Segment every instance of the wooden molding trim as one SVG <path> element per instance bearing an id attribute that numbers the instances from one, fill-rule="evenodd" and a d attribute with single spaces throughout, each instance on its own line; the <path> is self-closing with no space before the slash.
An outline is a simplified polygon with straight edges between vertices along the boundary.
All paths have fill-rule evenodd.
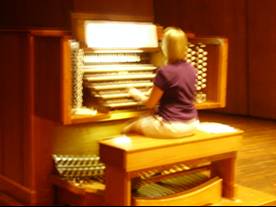
<path id="1" fill-rule="evenodd" d="M 1 191 L 7 194 L 15 196 L 14 197 L 14 199 L 25 204 L 34 204 L 35 202 L 35 196 L 36 192 L 31 190 L 12 180 L 4 176 L 0 175 L 0 191 Z"/>
<path id="2" fill-rule="evenodd" d="M 20 203 L 11 197 L 3 193 L 0 193 L 0 205 L 3 206 L 1 205 L 5 206 L 3 205 L 8 206 L 24 206 L 22 205 L 24 204 Z"/>

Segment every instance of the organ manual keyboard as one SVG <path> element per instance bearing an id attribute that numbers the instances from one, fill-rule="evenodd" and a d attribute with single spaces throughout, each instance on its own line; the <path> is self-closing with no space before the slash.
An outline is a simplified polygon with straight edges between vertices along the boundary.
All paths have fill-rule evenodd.
<path id="1" fill-rule="evenodd" d="M 108 112 L 113 110 L 124 109 L 140 109 L 140 104 L 131 98 L 127 92 L 127 88 L 134 87 L 141 89 L 145 94 L 153 85 L 152 81 L 155 76 L 156 67 L 151 62 L 151 55 L 154 51 L 158 51 L 157 31 L 156 26 L 150 23 L 113 22 L 99 21 L 89 21 L 85 23 L 86 27 L 86 48 L 80 48 L 78 42 L 71 41 L 71 46 L 75 75 L 73 79 L 74 86 L 73 97 L 73 107 L 76 113 L 81 109 L 83 105 L 98 112 Z"/>
<path id="2" fill-rule="evenodd" d="M 97 121 L 130 118 L 137 116 L 146 111 L 145 108 L 138 102 L 133 99 L 127 92 L 128 88 L 133 87 L 140 89 L 146 95 L 148 94 L 153 85 L 153 79 L 159 67 L 164 65 L 164 58 L 160 49 L 160 42 L 162 38 L 162 27 L 146 22 L 106 21 L 81 19 L 75 25 L 75 40 L 68 41 L 68 55 L 71 60 L 71 86 L 68 93 L 72 95 L 66 97 L 64 103 L 69 103 L 71 107 L 66 110 L 68 117 L 64 119 L 64 124 L 68 124 L 76 122 L 84 122 L 80 119 Z M 198 37 L 188 33 L 189 43 L 187 60 L 198 70 L 197 84 L 196 85 L 197 91 L 195 103 L 198 109 L 217 108 L 225 106 L 226 81 L 227 61 L 227 39 L 219 37 Z M 69 115 L 67 111 L 71 111 Z"/>

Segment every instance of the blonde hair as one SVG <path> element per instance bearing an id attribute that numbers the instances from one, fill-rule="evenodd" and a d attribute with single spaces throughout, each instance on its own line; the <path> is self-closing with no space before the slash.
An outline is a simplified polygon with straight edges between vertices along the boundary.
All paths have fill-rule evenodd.
<path id="1" fill-rule="evenodd" d="M 163 38 L 162 43 L 162 50 L 166 58 L 168 63 L 173 63 L 181 60 L 185 60 L 186 58 L 187 51 L 188 47 L 188 42 L 187 37 L 184 31 L 183 31 L 179 28 L 171 27 L 169 27 L 165 29 Z"/>

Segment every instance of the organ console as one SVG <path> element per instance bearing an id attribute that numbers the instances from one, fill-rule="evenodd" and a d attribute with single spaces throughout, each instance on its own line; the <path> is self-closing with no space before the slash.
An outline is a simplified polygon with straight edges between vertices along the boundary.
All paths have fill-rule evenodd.
<path id="1" fill-rule="evenodd" d="M 127 92 L 128 87 L 135 87 L 140 89 L 143 93 L 147 94 L 153 85 L 152 81 L 158 68 L 164 64 L 164 58 L 160 49 L 160 41 L 162 37 L 162 27 L 146 22 L 109 21 L 97 20 L 78 19 L 77 16 L 74 25 L 75 40 L 69 40 L 65 43 L 68 51 L 66 59 L 71 62 L 66 64 L 71 67 L 71 80 L 70 87 L 66 87 L 70 96 L 64 97 L 64 107 L 70 105 L 64 116 L 63 123 L 68 124 L 91 121 L 114 120 L 128 118 L 132 118 L 146 112 L 143 106 L 138 102 L 131 98 Z M 196 85 L 197 91 L 195 103 L 198 109 L 204 109 L 224 107 L 225 103 L 227 66 L 227 39 L 220 37 L 196 37 L 195 35 L 188 33 L 189 41 L 189 45 L 187 59 L 198 71 L 197 83 Z"/>

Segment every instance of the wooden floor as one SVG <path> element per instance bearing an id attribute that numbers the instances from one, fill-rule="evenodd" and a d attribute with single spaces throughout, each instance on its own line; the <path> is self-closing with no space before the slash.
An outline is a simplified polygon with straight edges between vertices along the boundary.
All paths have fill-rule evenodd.
<path id="1" fill-rule="evenodd" d="M 227 124 L 245 131 L 244 136 L 243 145 L 238 155 L 237 168 L 237 183 L 241 185 L 274 195 L 276 195 L 276 120 L 269 120 L 254 118 L 239 116 L 228 115 L 216 113 L 206 112 L 200 112 L 199 116 L 201 121 L 216 122 Z"/>

